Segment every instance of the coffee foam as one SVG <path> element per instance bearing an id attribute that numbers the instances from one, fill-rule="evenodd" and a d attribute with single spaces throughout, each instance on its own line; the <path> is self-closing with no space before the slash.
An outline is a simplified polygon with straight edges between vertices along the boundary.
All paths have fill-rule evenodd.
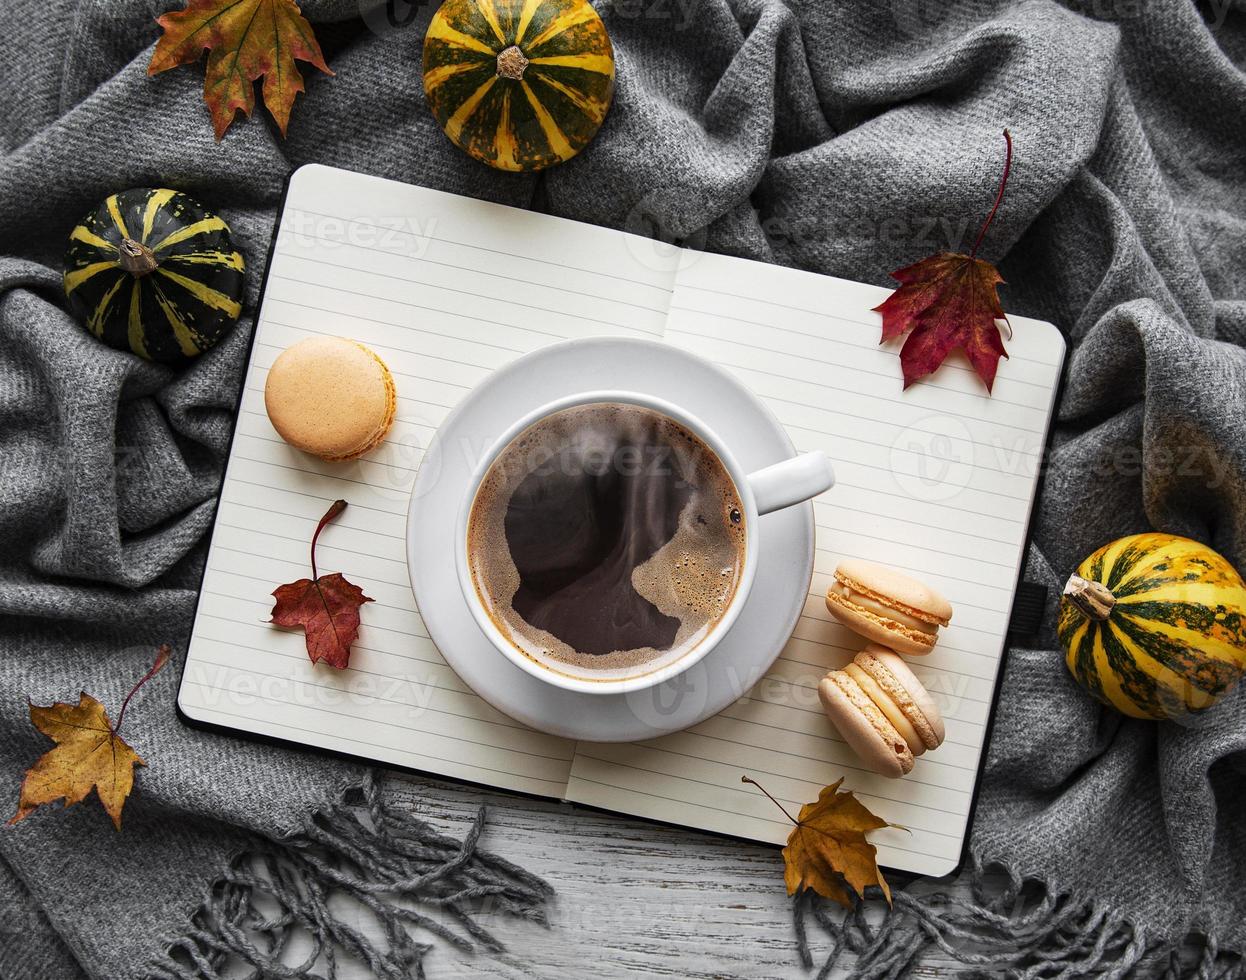
<path id="1" fill-rule="evenodd" d="M 552 671 L 590 680 L 610 680 L 644 675 L 683 658 L 708 634 L 732 602 L 744 562 L 746 534 L 742 503 L 732 479 L 711 449 L 681 424 L 647 408 L 618 404 L 593 404 L 564 410 L 527 428 L 507 447 L 489 469 L 473 500 L 468 527 L 468 555 L 476 592 L 498 629 L 521 653 Z M 660 649 L 651 645 L 591 653 L 581 652 L 549 631 L 532 625 L 513 607 L 522 579 L 506 535 L 506 520 L 514 492 L 540 467 L 559 466 L 572 457 L 591 473 L 595 458 L 605 465 L 626 465 L 623 455 L 637 443 L 669 447 L 669 460 L 689 493 L 671 537 L 651 555 L 631 568 L 630 586 L 662 615 L 678 622 L 673 641 Z M 644 499 L 634 506 L 646 508 Z"/>

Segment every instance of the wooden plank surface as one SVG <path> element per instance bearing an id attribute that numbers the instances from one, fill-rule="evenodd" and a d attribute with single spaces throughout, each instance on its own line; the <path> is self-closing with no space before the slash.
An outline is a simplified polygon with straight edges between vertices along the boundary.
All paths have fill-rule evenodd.
<path id="1" fill-rule="evenodd" d="M 447 832 L 461 837 L 482 802 L 490 809 L 482 846 L 547 878 L 557 890 L 549 930 L 500 915 L 485 915 L 481 922 L 505 940 L 509 950 L 500 956 L 462 953 L 440 942 L 425 964 L 430 977 L 531 978 L 686 978 L 692 980 L 795 978 L 808 976 L 796 956 L 789 907 L 782 880 L 782 861 L 778 849 L 595 811 L 572 805 L 403 775 L 386 789 L 392 806 L 407 807 Z M 944 956 L 910 973 L 915 977 L 951 976 L 955 971 Z M 343 980 L 364 980 L 371 975 L 357 963 L 341 963 Z M 377 933 L 366 916 L 359 915 L 358 926 L 375 937 Z"/>

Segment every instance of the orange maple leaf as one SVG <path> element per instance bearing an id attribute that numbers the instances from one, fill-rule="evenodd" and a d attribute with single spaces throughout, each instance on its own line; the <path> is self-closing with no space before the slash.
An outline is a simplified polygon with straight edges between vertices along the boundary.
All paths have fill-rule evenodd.
<path id="1" fill-rule="evenodd" d="M 997 370 L 999 357 L 1007 357 L 996 321 L 1007 319 L 998 297 L 997 286 L 1004 281 L 994 265 L 975 256 L 1000 204 L 1011 168 L 1012 144 L 1010 133 L 1005 129 L 1006 159 L 995 202 L 983 225 L 970 254 L 940 252 L 890 274 L 902 284 L 883 303 L 873 309 L 883 315 L 882 343 L 911 331 L 900 352 L 905 388 L 938 368 L 953 349 L 962 348 L 990 393 Z"/>
<path id="2" fill-rule="evenodd" d="M 210 51 L 205 78 L 204 98 L 209 107 L 217 139 L 222 139 L 240 109 L 249 118 L 255 105 L 254 82 L 263 76 L 263 99 L 284 137 L 296 96 L 306 89 L 295 59 L 305 61 L 331 76 L 311 26 L 293 0 L 189 0 L 184 10 L 164 14 L 157 21 L 164 32 L 157 45 L 148 69 L 149 76 L 199 60 L 205 50 Z"/>
<path id="3" fill-rule="evenodd" d="M 794 825 L 782 853 L 785 864 L 785 883 L 789 896 L 807 888 L 848 908 L 853 904 L 846 885 L 863 898 L 866 886 L 878 884 L 889 904 L 892 900 L 889 887 L 876 862 L 876 849 L 865 836 L 868 831 L 894 826 L 871 812 L 849 791 L 839 792 L 843 779 L 823 788 L 816 802 L 804 804 L 796 819 L 756 781 L 744 775 L 742 781 L 756 786 L 779 807 Z"/>
<path id="4" fill-rule="evenodd" d="M 325 526 L 347 507 L 346 500 L 336 500 L 320 520 L 312 537 L 311 548 L 312 578 L 279 586 L 272 594 L 277 600 L 272 611 L 272 622 L 278 626 L 304 629 L 306 649 L 313 664 L 322 660 L 341 670 L 348 666 L 352 643 L 357 639 L 362 604 L 374 601 L 340 573 L 333 573 L 322 577 L 318 575 L 315 554 L 318 537 Z"/>
<path id="5" fill-rule="evenodd" d="M 118 734 L 129 703 L 137 690 L 167 664 L 171 649 L 165 645 L 160 647 L 154 665 L 133 687 L 123 702 L 116 725 L 112 725 L 103 706 L 97 699 L 81 691 L 78 705 L 57 702 L 47 707 L 29 704 L 31 722 L 57 744 L 28 769 L 22 781 L 18 809 L 9 822 L 15 825 L 40 806 L 64 797 L 66 807 L 81 802 L 94 789 L 117 830 L 121 829 L 122 808 L 133 786 L 133 766 L 146 764 Z"/>

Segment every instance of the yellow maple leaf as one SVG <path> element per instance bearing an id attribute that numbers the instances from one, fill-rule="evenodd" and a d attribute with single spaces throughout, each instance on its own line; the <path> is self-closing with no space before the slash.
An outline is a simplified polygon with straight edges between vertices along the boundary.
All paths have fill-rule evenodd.
<path id="1" fill-rule="evenodd" d="M 785 882 L 789 896 L 807 888 L 848 908 L 853 903 L 846 885 L 862 897 L 867 886 L 877 884 L 890 904 L 891 898 L 889 887 L 877 865 L 876 849 L 865 836 L 868 831 L 894 826 L 873 813 L 859 801 L 851 791 L 839 791 L 843 778 L 823 788 L 816 802 L 803 804 L 796 819 L 757 782 L 746 776 L 741 780 L 756 786 L 779 807 L 794 825 L 782 852 L 785 863 Z"/>
<path id="2" fill-rule="evenodd" d="M 66 807 L 81 802 L 94 789 L 118 831 L 121 827 L 122 808 L 133 786 L 133 766 L 146 764 L 118 734 L 128 703 L 138 689 L 166 664 L 170 654 L 168 645 L 161 647 L 153 666 L 126 696 L 116 726 L 111 724 L 104 706 L 95 698 L 81 691 L 78 705 L 57 702 L 49 706 L 29 705 L 31 722 L 57 744 L 27 770 L 21 786 L 18 810 L 8 823 L 16 824 L 39 806 L 64 798 Z"/>
<path id="3" fill-rule="evenodd" d="M 254 82 L 263 76 L 263 99 L 284 137 L 296 95 L 306 90 L 295 59 L 307 62 L 329 75 L 335 74 L 327 67 L 313 30 L 294 0 L 188 0 L 185 9 L 160 16 L 157 20 L 164 32 L 156 47 L 148 69 L 149 76 L 198 61 L 206 49 L 210 52 L 205 77 L 204 98 L 209 107 L 217 139 L 222 138 L 240 109 L 248 117 L 254 109 Z"/>

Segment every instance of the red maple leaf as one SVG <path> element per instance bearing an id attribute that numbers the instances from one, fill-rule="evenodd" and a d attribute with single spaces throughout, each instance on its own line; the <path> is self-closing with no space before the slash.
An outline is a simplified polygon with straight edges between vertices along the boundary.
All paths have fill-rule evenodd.
<path id="1" fill-rule="evenodd" d="M 975 256 L 1001 202 L 1011 166 L 1012 144 L 1010 133 L 1005 129 L 1006 161 L 995 201 L 969 254 L 941 252 L 890 274 L 902 284 L 881 304 L 873 309 L 883 316 L 882 343 L 911 331 L 900 352 L 905 388 L 938 368 L 953 349 L 962 347 L 990 393 L 1000 357 L 1008 357 L 996 321 L 1007 320 L 997 295 L 997 286 L 1004 281 L 994 265 Z"/>
<path id="2" fill-rule="evenodd" d="M 318 538 L 323 528 L 347 507 L 346 500 L 336 500 L 319 521 L 311 541 L 312 578 L 281 585 L 272 593 L 277 600 L 272 611 L 272 623 L 283 627 L 304 629 L 307 652 L 313 664 L 323 660 L 333 667 L 343 669 L 348 666 L 351 646 L 356 639 L 360 622 L 359 610 L 363 603 L 374 601 L 339 572 L 320 577 L 317 572 L 315 551 Z"/>

